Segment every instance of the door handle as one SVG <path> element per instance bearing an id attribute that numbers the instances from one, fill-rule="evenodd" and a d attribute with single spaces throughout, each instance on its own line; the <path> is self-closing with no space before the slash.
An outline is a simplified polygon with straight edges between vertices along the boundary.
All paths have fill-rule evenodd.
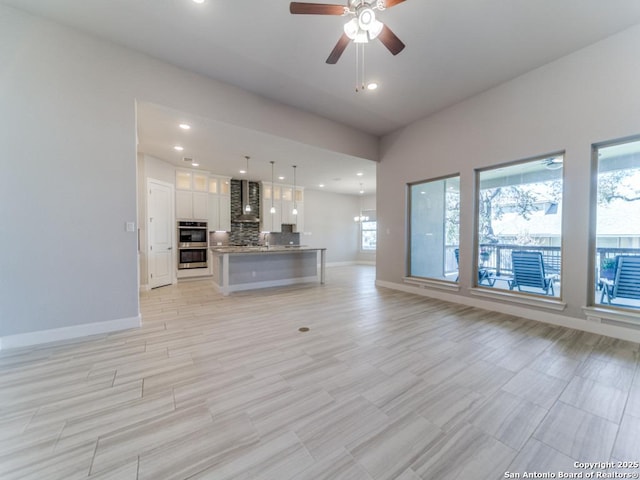
<path id="1" fill-rule="evenodd" d="M 167 250 L 172 250 L 172 247 L 168 247 Z"/>

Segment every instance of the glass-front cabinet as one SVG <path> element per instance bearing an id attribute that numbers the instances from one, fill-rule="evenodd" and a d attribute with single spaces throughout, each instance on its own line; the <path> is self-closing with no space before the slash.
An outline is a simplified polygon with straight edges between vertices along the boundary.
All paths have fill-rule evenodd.
<path id="1" fill-rule="evenodd" d="M 193 175 L 191 171 L 185 170 L 176 170 L 176 189 L 181 190 L 192 190 L 192 177 Z"/>
<path id="2" fill-rule="evenodd" d="M 301 187 L 295 187 L 289 185 L 275 184 L 272 185 L 271 182 L 262 182 L 261 193 L 262 191 L 261 204 L 261 219 L 262 223 L 261 228 L 264 232 L 282 232 L 282 224 L 291 224 L 295 225 L 294 231 L 299 232 L 303 232 L 304 204 L 304 189 Z M 297 213 L 294 213 L 294 206 Z"/>
<path id="3" fill-rule="evenodd" d="M 209 231 L 229 231 L 231 227 L 230 220 L 230 177 L 214 175 L 199 170 L 177 169 L 175 175 L 176 189 L 176 218 L 184 220 L 207 220 Z"/>

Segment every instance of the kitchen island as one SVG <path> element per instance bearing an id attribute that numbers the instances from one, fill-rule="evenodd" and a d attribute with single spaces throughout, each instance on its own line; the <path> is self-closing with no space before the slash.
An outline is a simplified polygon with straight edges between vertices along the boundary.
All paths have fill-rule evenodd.
<path id="1" fill-rule="evenodd" d="M 318 282 L 324 285 L 325 279 L 326 249 L 300 246 L 262 246 L 258 247 L 210 247 L 213 272 L 213 280 L 217 290 L 225 296 L 232 292 L 309 282 Z"/>

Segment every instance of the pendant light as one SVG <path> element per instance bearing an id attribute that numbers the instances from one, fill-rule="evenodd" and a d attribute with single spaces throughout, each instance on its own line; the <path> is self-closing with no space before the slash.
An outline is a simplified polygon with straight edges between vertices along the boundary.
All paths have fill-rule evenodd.
<path id="1" fill-rule="evenodd" d="M 274 165 L 275 161 L 270 161 L 271 165 L 271 205 L 270 212 L 272 215 L 276 213 L 276 210 L 274 206 Z"/>
<path id="2" fill-rule="evenodd" d="M 293 216 L 298 214 L 296 200 L 296 170 L 297 166 L 293 165 L 294 180 L 293 191 L 293 208 L 292 212 Z"/>
<path id="3" fill-rule="evenodd" d="M 250 213 L 251 211 L 251 207 L 249 203 L 249 196 L 247 193 L 247 203 L 244 207 L 244 208 L 245 213 Z M 248 179 L 249 167 L 249 161 L 250 157 L 249 156 L 245 156 L 246 162 L 246 171 L 247 177 Z"/>
<path id="4" fill-rule="evenodd" d="M 360 188 L 359 192 L 360 196 L 360 202 L 359 208 L 360 206 L 360 211 L 359 215 L 355 216 L 354 217 L 354 222 L 360 223 L 365 222 L 369 220 L 368 216 L 363 215 L 363 196 L 365 192 L 364 190 L 363 183 L 360 183 Z"/>

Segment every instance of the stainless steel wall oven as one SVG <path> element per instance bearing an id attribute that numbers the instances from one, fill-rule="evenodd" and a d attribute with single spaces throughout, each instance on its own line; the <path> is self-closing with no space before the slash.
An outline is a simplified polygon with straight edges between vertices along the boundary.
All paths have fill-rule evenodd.
<path id="1" fill-rule="evenodd" d="M 208 233 L 207 222 L 185 221 L 178 221 L 178 269 L 207 268 L 207 253 L 208 243 L 207 239 Z"/>

